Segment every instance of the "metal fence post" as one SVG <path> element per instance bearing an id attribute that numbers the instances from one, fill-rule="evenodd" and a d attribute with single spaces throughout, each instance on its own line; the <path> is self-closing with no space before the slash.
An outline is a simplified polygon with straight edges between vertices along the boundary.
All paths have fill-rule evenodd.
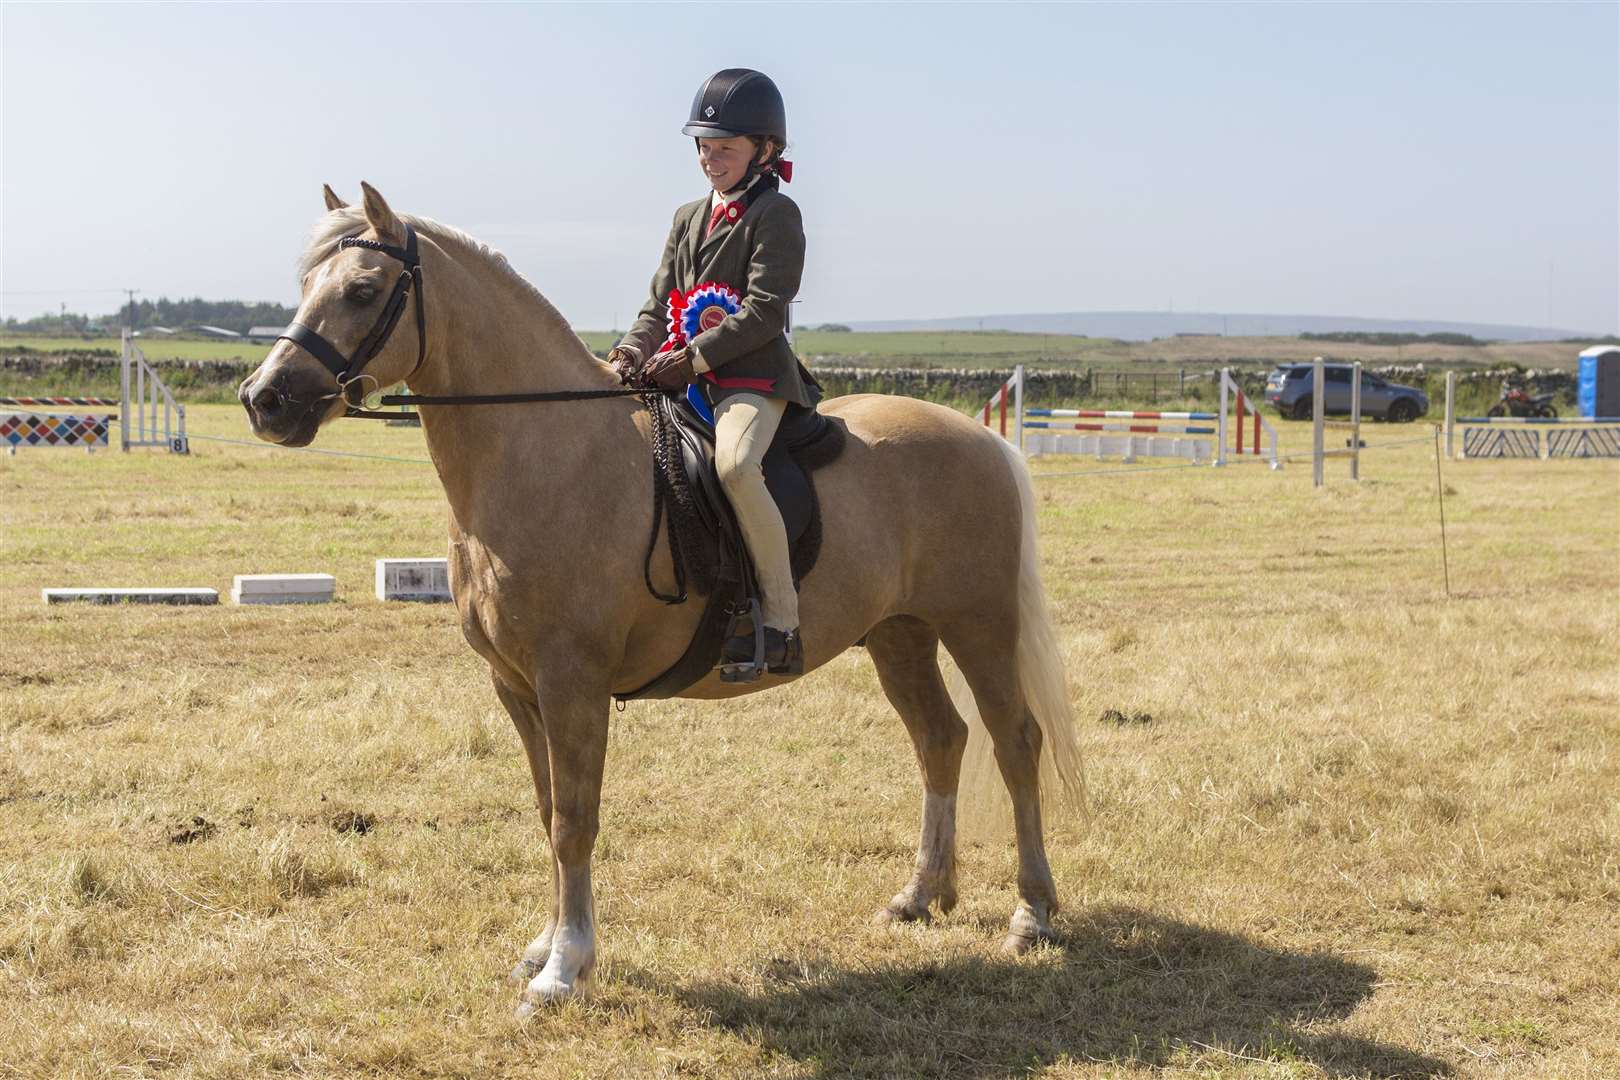
<path id="1" fill-rule="evenodd" d="M 122 330 L 121 340 L 120 391 L 120 439 L 122 450 L 128 452 L 130 445 L 129 417 L 130 395 L 130 350 L 131 346 L 130 331 L 127 327 Z"/>

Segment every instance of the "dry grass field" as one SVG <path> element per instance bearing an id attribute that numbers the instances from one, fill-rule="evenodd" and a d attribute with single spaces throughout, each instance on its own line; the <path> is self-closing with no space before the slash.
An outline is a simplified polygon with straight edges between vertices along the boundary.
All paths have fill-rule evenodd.
<path id="1" fill-rule="evenodd" d="M 729 704 L 636 704 L 614 717 L 596 872 L 601 961 L 593 994 L 519 1027 L 504 974 L 545 919 L 548 860 L 519 743 L 447 606 L 388 606 L 371 599 L 372 559 L 443 552 L 444 504 L 416 431 L 350 422 L 329 429 L 316 446 L 395 458 L 348 458 L 197 439 L 193 456 L 33 451 L 0 462 L 0 1077 L 1116 1077 L 1615 1077 L 1620 1072 L 1620 469 L 1615 462 L 1445 464 L 1451 596 L 1444 593 L 1430 428 L 1371 426 L 1359 486 L 1333 461 L 1327 489 L 1312 490 L 1309 466 L 1137 469 L 1073 460 L 1040 463 L 1044 560 L 1088 757 L 1091 813 L 1050 829 L 1062 944 L 1013 961 L 995 953 L 1015 895 L 1009 838 L 978 836 L 961 850 L 961 906 L 931 927 L 879 930 L 869 917 L 909 876 L 921 796 L 909 744 L 859 649 L 790 687 Z M 340 602 L 304 608 L 46 608 L 40 586 L 163 584 L 229 587 L 234 572 L 334 572 Z M 197 435 L 248 439 L 239 410 L 192 408 Z M 1283 423 L 1288 450 L 1304 450 L 1309 432 Z"/>

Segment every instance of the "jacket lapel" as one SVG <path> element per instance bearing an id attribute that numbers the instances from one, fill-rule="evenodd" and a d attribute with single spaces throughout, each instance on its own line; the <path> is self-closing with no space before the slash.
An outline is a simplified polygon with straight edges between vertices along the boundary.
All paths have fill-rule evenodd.
<path id="1" fill-rule="evenodd" d="M 772 176 L 764 175 L 751 185 L 736 201 L 740 202 L 745 217 L 755 202 L 767 191 L 777 190 Z M 700 244 L 695 253 L 695 262 L 723 242 L 736 226 L 722 219 Z M 708 209 L 699 225 L 700 231 L 707 226 L 707 216 L 713 209 Z"/>
<path id="2" fill-rule="evenodd" d="M 696 275 L 699 262 L 699 252 L 704 243 L 704 233 L 710 212 L 710 199 L 704 199 L 699 205 L 689 224 L 686 241 L 694 275 Z M 694 276 L 694 286 L 699 280 Z"/>

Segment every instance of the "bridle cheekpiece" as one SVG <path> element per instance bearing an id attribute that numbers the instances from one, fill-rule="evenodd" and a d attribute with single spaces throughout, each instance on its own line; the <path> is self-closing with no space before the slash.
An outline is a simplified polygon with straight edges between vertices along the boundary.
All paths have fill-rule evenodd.
<path id="1" fill-rule="evenodd" d="M 295 320 L 276 338 L 289 340 L 315 357 L 335 376 L 346 404 L 353 408 L 358 404 L 348 399 L 348 386 L 361 377 L 364 368 L 385 346 L 402 315 L 413 285 L 416 293 L 415 307 L 419 346 L 416 364 L 406 378 L 415 375 L 425 361 L 425 299 L 416 233 L 410 224 L 402 222 L 406 242 L 400 247 L 352 235 L 341 238 L 337 246 L 339 251 L 351 247 L 361 247 L 380 252 L 402 262 L 403 269 L 377 321 L 349 358 L 345 357 L 337 347 L 313 329 Z"/>

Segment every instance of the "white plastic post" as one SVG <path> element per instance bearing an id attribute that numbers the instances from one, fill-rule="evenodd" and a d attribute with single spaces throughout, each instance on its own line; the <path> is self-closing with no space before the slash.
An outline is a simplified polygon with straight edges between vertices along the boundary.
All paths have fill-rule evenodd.
<path id="1" fill-rule="evenodd" d="M 1448 459 L 1454 459 L 1455 413 L 1455 407 L 1454 402 L 1457 372 L 1453 371 L 1447 371 L 1445 383 L 1446 391 L 1444 419 L 1445 445 L 1445 454 Z"/>
<path id="2" fill-rule="evenodd" d="M 1219 385 L 1218 398 L 1219 403 L 1218 412 L 1216 450 L 1214 465 L 1219 466 L 1225 465 L 1226 460 L 1228 405 L 1229 400 L 1228 389 L 1228 369 L 1222 368 L 1218 380 Z"/>
<path id="3" fill-rule="evenodd" d="M 1024 452 L 1024 384 L 1025 370 L 1024 365 L 1019 364 L 1015 366 L 1014 382 L 1015 424 L 1016 435 L 1014 443 L 1020 454 Z"/>
<path id="4" fill-rule="evenodd" d="M 1352 418 L 1351 437 L 1350 475 L 1352 480 L 1359 481 L 1359 452 L 1361 445 L 1360 427 L 1361 419 L 1361 380 L 1362 364 L 1358 360 L 1352 366 L 1351 414 Z"/>
<path id="5" fill-rule="evenodd" d="M 1323 358 L 1319 356 L 1313 359 L 1313 486 L 1318 488 L 1324 485 L 1324 407 L 1325 403 L 1324 362 Z"/>

